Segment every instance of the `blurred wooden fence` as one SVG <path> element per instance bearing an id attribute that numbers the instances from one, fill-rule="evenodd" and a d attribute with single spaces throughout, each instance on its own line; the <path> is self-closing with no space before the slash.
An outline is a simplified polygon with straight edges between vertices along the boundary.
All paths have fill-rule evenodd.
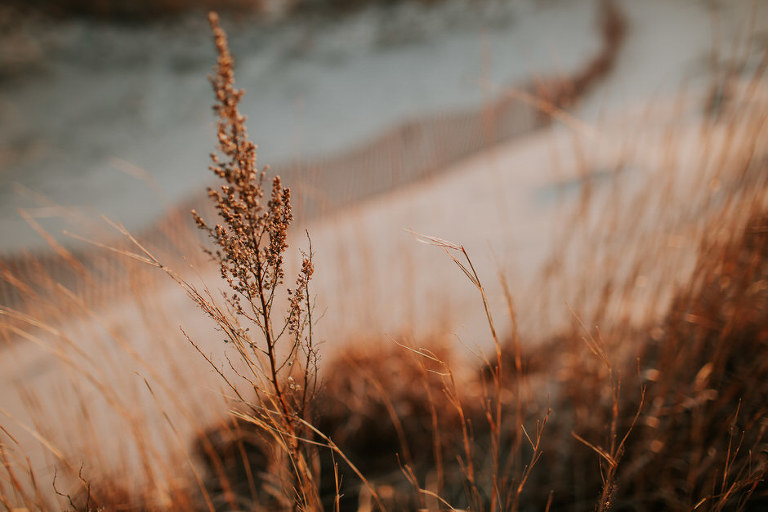
<path id="1" fill-rule="evenodd" d="M 439 173 L 460 159 L 544 125 L 546 121 L 534 108 L 524 103 L 505 100 L 485 109 L 411 120 L 350 151 L 329 158 L 272 165 L 269 175 L 281 175 L 285 184 L 291 188 L 295 214 L 300 224 L 348 205 Z M 71 257 L 53 251 L 23 252 L 0 259 L 0 305 L 14 305 L 34 296 L 22 283 L 37 289 L 59 283 L 92 303 L 98 303 L 127 292 L 132 279 L 139 279 L 145 272 L 136 261 L 99 247 L 83 247 L 70 251 Z M 195 228 L 189 211 L 193 208 L 210 220 L 216 217 L 204 193 L 182 202 L 151 226 L 134 234 L 140 242 L 167 260 L 184 256 L 196 257 L 204 240 Z M 117 249 L 136 252 L 136 248 L 118 239 L 103 242 Z"/>

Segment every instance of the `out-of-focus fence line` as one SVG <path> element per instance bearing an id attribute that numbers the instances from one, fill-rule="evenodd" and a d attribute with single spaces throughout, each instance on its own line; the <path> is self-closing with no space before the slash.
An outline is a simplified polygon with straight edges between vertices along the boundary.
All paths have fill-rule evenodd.
<path id="1" fill-rule="evenodd" d="M 601 29 L 602 48 L 576 76 L 546 78 L 501 95 L 497 100 L 477 109 L 427 116 L 407 121 L 361 145 L 331 157 L 272 165 L 270 175 L 279 174 L 293 190 L 294 211 L 301 223 L 348 205 L 439 173 L 456 161 L 494 145 L 548 125 L 551 121 L 553 111 L 566 107 L 583 95 L 612 69 L 625 34 L 625 21 L 612 3 L 606 0 L 603 4 Z M 84 247 L 64 255 L 54 252 L 23 252 L 0 258 L 0 306 L 28 309 L 40 308 L 40 297 L 70 292 L 89 306 L 105 303 L 126 293 L 146 288 L 152 282 L 150 266 L 99 247 Z M 184 257 L 199 261 L 204 238 L 194 225 L 189 212 L 193 207 L 206 218 L 213 219 L 215 214 L 204 193 L 179 204 L 149 227 L 134 234 L 138 240 L 165 261 Z M 118 249 L 137 252 L 127 241 L 118 239 L 105 243 Z"/>

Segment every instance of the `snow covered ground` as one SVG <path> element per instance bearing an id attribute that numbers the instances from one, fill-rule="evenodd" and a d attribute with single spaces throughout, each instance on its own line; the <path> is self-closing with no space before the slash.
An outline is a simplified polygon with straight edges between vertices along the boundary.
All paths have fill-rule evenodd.
<path id="1" fill-rule="evenodd" d="M 695 196 L 704 180 L 704 171 L 716 154 L 716 137 L 701 133 L 706 111 L 712 106 L 712 90 L 727 102 L 727 92 L 711 85 L 722 80 L 722 67 L 713 66 L 713 47 L 724 62 L 740 61 L 742 79 L 748 79 L 765 52 L 768 29 L 768 9 L 751 2 L 731 2 L 711 11 L 703 2 L 619 2 L 629 21 L 629 33 L 613 74 L 585 98 L 569 120 L 462 161 L 434 179 L 399 190 L 309 225 L 318 259 L 315 285 L 329 340 L 416 330 L 416 334 L 442 329 L 483 337 L 486 333 L 484 310 L 475 290 L 453 263 L 438 249 L 419 244 L 411 231 L 443 238 L 466 246 L 491 291 L 495 310 L 503 322 L 506 306 L 497 282 L 496 270 L 504 270 L 520 303 L 522 323 L 528 334 L 544 335 L 537 287 L 541 286 L 541 267 L 549 262 L 561 244 L 569 213 L 577 207 L 587 181 L 593 189 L 594 215 L 600 216 L 600 206 L 614 200 L 629 205 L 646 195 L 649 201 L 660 201 L 662 185 L 677 174 L 681 191 Z M 656 204 L 643 214 L 645 224 L 613 244 L 626 244 L 626 259 L 633 257 L 640 231 L 684 230 L 677 220 L 697 213 L 694 205 L 683 201 L 679 204 Z M 690 263 L 696 247 L 677 241 L 671 251 L 646 254 L 675 268 L 673 261 Z M 570 320 L 563 296 L 554 307 L 559 310 L 560 322 Z M 670 286 L 686 277 L 683 271 L 673 276 L 657 276 Z M 634 213 L 604 210 L 604 216 L 633 216 Z M 487 346 L 488 338 L 465 340 Z M 584 268 L 576 275 L 574 281 L 587 278 Z M 495 94 L 503 94 L 503 84 L 495 84 Z"/>
<path id="2" fill-rule="evenodd" d="M 89 217 L 105 214 L 135 231 L 173 204 L 211 181 L 206 162 L 214 140 L 211 91 L 206 78 L 215 60 L 210 34 L 202 15 L 176 22 L 136 27 L 102 26 L 83 21 L 30 25 L 6 37 L 0 54 L 7 74 L 0 87 L 0 251 L 45 245 L 17 214 L 17 209 L 50 206 L 40 196 L 59 206 L 76 208 Z M 271 164 L 335 152 L 363 142 L 407 117 L 479 106 L 493 97 L 484 83 L 510 86 L 544 73 L 573 71 L 599 49 L 599 38 L 595 31 L 596 2 L 585 0 L 558 5 L 534 1 L 515 2 L 450 0 L 432 7 L 408 2 L 393 8 L 369 8 L 340 19 L 295 19 L 274 23 L 225 21 L 237 63 L 237 84 L 247 90 L 243 110 L 249 117 L 249 131 L 260 147 L 260 162 Z M 62 229 L 55 208 L 32 210 L 55 235 Z"/>

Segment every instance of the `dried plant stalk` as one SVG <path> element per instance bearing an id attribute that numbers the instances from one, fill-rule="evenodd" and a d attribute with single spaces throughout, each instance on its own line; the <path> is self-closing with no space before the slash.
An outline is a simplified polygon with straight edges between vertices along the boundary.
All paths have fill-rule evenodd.
<path id="1" fill-rule="evenodd" d="M 190 293 L 198 305 L 216 321 L 218 327 L 236 349 L 248 372 L 239 373 L 258 396 L 256 402 L 249 404 L 251 420 L 265 430 L 285 452 L 295 480 L 293 488 L 285 491 L 300 509 L 309 510 L 320 508 L 316 471 L 312 467 L 314 445 L 300 441 L 313 436 L 306 426 L 311 420 L 311 405 L 317 386 L 317 354 L 312 341 L 312 307 L 308 285 L 313 274 L 312 251 L 304 254 L 295 289 L 284 288 L 289 302 L 282 317 L 274 311 L 275 301 L 285 280 L 284 254 L 288 246 L 288 229 L 292 221 L 290 190 L 283 186 L 279 176 L 272 177 L 270 197 L 266 200 L 264 186 L 267 169 L 259 170 L 256 165 L 256 146 L 248 137 L 244 117 L 237 107 L 245 92 L 234 86 L 234 61 L 229 51 L 225 34 L 214 12 L 209 17 L 214 36 L 218 59 L 214 75 L 210 77 L 216 100 L 214 111 L 217 117 L 218 152 L 212 154 L 211 171 L 224 182 L 217 188 L 210 188 L 208 193 L 220 218 L 220 223 L 212 226 L 193 210 L 194 222 L 210 236 L 214 247 L 206 250 L 219 266 L 221 276 L 231 289 L 224 295 L 227 305 L 226 310 L 216 306 L 210 294 Z"/>

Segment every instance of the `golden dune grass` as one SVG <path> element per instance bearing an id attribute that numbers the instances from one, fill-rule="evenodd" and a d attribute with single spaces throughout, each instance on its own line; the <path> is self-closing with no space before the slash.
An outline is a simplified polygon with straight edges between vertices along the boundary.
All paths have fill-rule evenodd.
<path id="1" fill-rule="evenodd" d="M 225 297 L 189 282 L 125 232 L 132 246 L 119 252 L 139 263 L 164 270 L 219 328 L 203 338 L 163 342 L 176 328 L 170 305 L 152 301 L 139 282 L 133 295 L 152 343 L 138 351 L 111 322 L 51 278 L 44 300 L 29 287 L 29 302 L 46 306 L 38 311 L 2 308 L 4 337 L 21 336 L 50 350 L 76 377 L 67 398 L 79 404 L 78 411 L 46 409 L 44 397 L 25 396 L 33 425 L 11 417 L 2 422 L 0 501 L 8 510 L 199 510 L 760 510 L 768 504 L 768 407 L 768 224 L 765 140 L 767 111 L 759 94 L 762 67 L 749 82 L 731 81 L 737 93 L 718 115 L 702 121 L 694 175 L 685 173 L 674 140 L 642 186 L 618 186 L 601 195 L 587 179 L 577 205 L 564 226 L 567 233 L 539 281 L 542 315 L 555 311 L 553 296 L 566 300 L 570 308 L 558 334 L 537 340 L 520 338 L 516 304 L 502 272 L 499 278 L 510 332 L 497 332 L 498 319 L 488 304 L 488 290 L 464 246 L 435 237 L 422 238 L 453 261 L 486 313 L 489 355 L 479 349 L 476 364 L 459 355 L 451 336 L 357 339 L 325 361 L 312 335 L 312 254 L 309 246 L 297 279 L 285 277 L 286 230 L 291 221 L 290 195 L 277 178 L 267 191 L 236 103 L 242 93 L 233 88 L 232 62 L 223 33 L 212 17 L 220 57 L 214 82 L 219 123 L 219 154 L 212 167 L 224 184 L 211 192 L 221 227 L 197 221 L 212 237 L 212 254 L 230 291 Z M 10 432 L 22 425 L 57 469 L 57 501 L 50 499 L 49 482 L 37 479 L 27 445 Z M 56 439 L 62 421 L 79 421 L 87 442 L 78 453 Z M 56 328 L 51 320 L 77 309 L 94 317 L 74 332 Z M 95 355 L 78 350 L 77 335 L 108 339 L 111 348 Z M 110 464 L 80 462 L 116 454 L 126 458 L 123 471 L 99 472 Z M 133 382 L 116 378 L 117 369 L 131 359 L 138 370 Z M 116 452 L 103 448 L 104 428 L 118 436 Z M 102 406 L 116 412 L 110 421 L 90 414 Z M 324 384 L 315 389 L 316 365 L 323 366 Z M 187 363 L 210 371 L 182 372 Z M 229 351 L 213 351 L 222 338 Z M 675 250 L 681 243 L 690 249 L 685 255 Z M 149 424 L 163 423 L 150 437 Z"/>

